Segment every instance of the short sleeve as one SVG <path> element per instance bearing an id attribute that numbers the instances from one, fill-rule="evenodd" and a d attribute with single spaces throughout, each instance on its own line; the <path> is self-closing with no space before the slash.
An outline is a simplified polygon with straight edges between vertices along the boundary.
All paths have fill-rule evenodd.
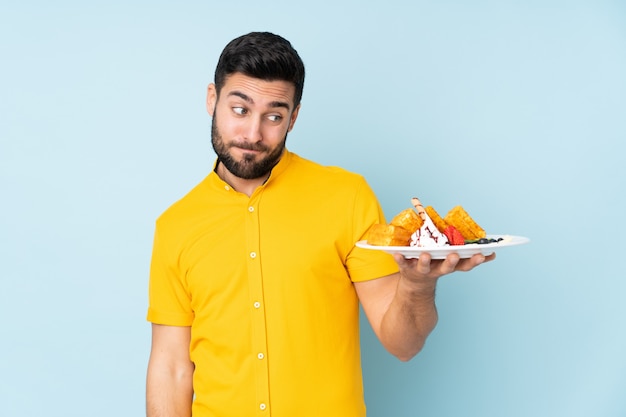
<path id="1" fill-rule="evenodd" d="M 398 266 L 392 256 L 384 252 L 360 248 L 353 246 L 348 256 L 346 263 L 350 277 L 353 282 L 365 281 L 378 278 L 398 272 Z M 374 193 L 371 188 L 362 177 L 355 196 L 352 218 L 353 230 L 353 239 L 355 243 L 366 238 L 366 233 L 373 224 L 382 223 L 386 223 L 383 211 Z"/>
<path id="2" fill-rule="evenodd" d="M 158 324 L 177 326 L 191 326 L 194 315 L 191 305 L 191 298 L 185 284 L 184 276 L 178 265 L 179 254 L 174 241 L 166 238 L 167 234 L 160 230 L 157 222 L 154 239 L 150 269 L 149 288 L 149 302 L 147 320 L 153 323 Z"/>

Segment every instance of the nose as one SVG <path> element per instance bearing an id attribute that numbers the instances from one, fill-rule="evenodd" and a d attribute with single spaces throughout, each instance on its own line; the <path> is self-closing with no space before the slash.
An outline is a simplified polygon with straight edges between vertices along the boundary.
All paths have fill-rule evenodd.
<path id="1" fill-rule="evenodd" d="M 246 118 L 246 122 L 243 129 L 243 133 L 244 139 L 248 142 L 252 142 L 254 143 L 259 142 L 263 139 L 261 127 L 262 127 L 262 119 L 255 117 Z"/>

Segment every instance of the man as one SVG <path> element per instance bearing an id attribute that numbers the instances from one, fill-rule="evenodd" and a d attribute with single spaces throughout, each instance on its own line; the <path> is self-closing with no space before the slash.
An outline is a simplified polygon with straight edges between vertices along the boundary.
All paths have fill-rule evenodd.
<path id="1" fill-rule="evenodd" d="M 152 347 L 147 374 L 147 416 L 192 416 L 354 417 L 365 415 L 360 360 L 358 318 L 360 302 L 378 338 L 387 350 L 404 362 L 418 353 L 438 320 L 434 301 L 437 278 L 457 270 L 467 271 L 492 257 L 477 256 L 461 260 L 455 255 L 433 262 L 427 254 L 411 260 L 354 247 L 372 224 L 386 221 L 376 197 L 362 177 L 336 167 L 323 167 L 288 151 L 284 144 L 298 117 L 305 73 L 303 62 L 287 40 L 271 33 L 251 33 L 231 41 L 222 53 L 207 94 L 207 110 L 212 119 L 212 143 L 217 156 L 213 171 L 182 199 L 173 205 L 157 220 L 151 268 L 148 319 L 152 324 Z"/>

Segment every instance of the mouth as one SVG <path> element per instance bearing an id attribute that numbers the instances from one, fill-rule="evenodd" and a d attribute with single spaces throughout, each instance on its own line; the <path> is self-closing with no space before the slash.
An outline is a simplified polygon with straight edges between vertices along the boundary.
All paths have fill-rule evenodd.
<path id="1" fill-rule="evenodd" d="M 253 163 L 261 158 L 262 151 L 255 149 L 249 149 L 252 147 L 248 146 L 241 147 L 236 145 L 231 147 L 231 154 L 234 158 L 242 163 Z"/>
<path id="2" fill-rule="evenodd" d="M 242 143 L 244 144 L 233 144 L 229 147 L 237 150 L 243 154 L 257 154 L 268 151 L 264 145 L 252 144 Z"/>

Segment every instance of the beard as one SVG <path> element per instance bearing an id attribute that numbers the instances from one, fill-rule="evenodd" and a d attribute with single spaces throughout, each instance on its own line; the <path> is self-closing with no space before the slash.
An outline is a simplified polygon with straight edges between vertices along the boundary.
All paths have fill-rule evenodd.
<path id="1" fill-rule="evenodd" d="M 218 157 L 218 161 L 224 164 L 225 168 L 231 173 L 237 177 L 248 180 L 261 178 L 267 176 L 280 159 L 286 146 L 287 133 L 279 144 L 273 150 L 264 144 L 243 142 L 226 144 L 217 126 L 215 113 L 212 120 L 211 135 L 212 145 L 215 153 Z M 268 152 L 265 156 L 258 160 L 256 155 L 251 154 L 245 155 L 241 161 L 236 161 L 228 150 L 233 147 L 262 152 Z"/>

